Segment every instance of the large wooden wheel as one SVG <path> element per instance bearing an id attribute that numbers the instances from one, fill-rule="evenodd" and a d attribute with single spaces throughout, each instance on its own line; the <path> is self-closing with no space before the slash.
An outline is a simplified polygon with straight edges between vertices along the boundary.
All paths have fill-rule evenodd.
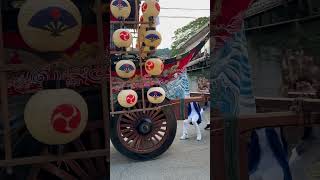
<path id="1" fill-rule="evenodd" d="M 168 106 L 163 108 L 145 111 L 135 112 L 124 114 L 119 115 L 112 118 L 111 127 L 111 140 L 114 146 L 119 152 L 128 157 L 132 159 L 139 160 L 147 160 L 155 158 L 165 152 L 169 148 L 173 141 L 175 137 L 176 132 L 177 124 L 174 113 L 171 107 Z M 152 104 L 147 102 L 146 102 L 148 108 L 156 106 Z M 142 108 L 142 102 L 138 102 L 137 108 Z"/>

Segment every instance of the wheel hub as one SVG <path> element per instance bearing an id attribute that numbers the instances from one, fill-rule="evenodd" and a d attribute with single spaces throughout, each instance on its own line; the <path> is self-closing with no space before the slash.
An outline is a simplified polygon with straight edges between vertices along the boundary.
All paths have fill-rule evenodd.
<path id="1" fill-rule="evenodd" d="M 148 118 L 142 118 L 139 123 L 137 127 L 137 131 L 141 134 L 144 135 L 149 134 L 152 130 L 152 125 L 153 127 L 152 121 Z"/>

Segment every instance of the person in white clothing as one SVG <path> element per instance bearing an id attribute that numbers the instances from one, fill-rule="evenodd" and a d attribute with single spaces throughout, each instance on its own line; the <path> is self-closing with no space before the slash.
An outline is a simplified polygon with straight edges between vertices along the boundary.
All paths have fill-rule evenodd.
<path id="1" fill-rule="evenodd" d="M 183 140 L 188 139 L 188 127 L 190 124 L 195 126 L 196 131 L 197 135 L 197 140 L 200 141 L 202 137 L 201 134 L 200 128 L 199 126 L 203 119 L 203 112 L 204 112 L 203 108 L 200 108 L 199 103 L 195 102 L 192 102 L 188 104 L 188 119 L 184 120 L 183 125 L 183 133 L 180 139 Z"/>

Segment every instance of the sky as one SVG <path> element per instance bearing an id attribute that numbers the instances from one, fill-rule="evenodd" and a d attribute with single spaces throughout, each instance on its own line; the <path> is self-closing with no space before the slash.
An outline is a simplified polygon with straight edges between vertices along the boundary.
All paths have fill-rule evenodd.
<path id="1" fill-rule="evenodd" d="M 204 9 L 209 9 L 207 10 L 196 10 L 198 11 L 183 10 L 161 9 L 159 16 L 160 21 L 160 25 L 157 26 L 157 30 L 161 33 L 162 37 L 162 41 L 158 49 L 166 48 L 170 48 L 173 41 L 172 37 L 174 36 L 174 31 L 177 29 L 186 25 L 194 19 L 186 18 L 180 19 L 182 18 L 172 18 L 160 17 L 163 16 L 178 16 L 197 17 L 210 16 L 210 0 L 159 0 L 160 7 L 169 8 L 181 8 Z"/>

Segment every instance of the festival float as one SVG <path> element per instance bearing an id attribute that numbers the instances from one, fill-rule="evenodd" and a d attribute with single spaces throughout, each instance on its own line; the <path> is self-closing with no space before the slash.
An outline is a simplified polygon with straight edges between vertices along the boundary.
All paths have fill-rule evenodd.
<path id="1" fill-rule="evenodd" d="M 105 0 L 90 1 L 80 0 L 40 0 L 13 1 L 5 0 L 1 5 L 0 40 L 1 117 L 0 122 L 0 169 L 6 170 L 0 172 L 0 179 L 98 179 L 108 176 L 109 137 L 117 150 L 127 157 L 138 160 L 148 160 L 158 157 L 170 147 L 175 137 L 177 119 L 185 119 L 185 102 L 206 100 L 202 96 L 186 99 L 169 99 L 163 85 L 173 81 L 185 70 L 186 66 L 202 48 L 208 39 L 208 37 L 187 53 L 168 59 L 162 59 L 154 55 L 161 42 L 162 35 L 156 30 L 156 23 L 160 10 L 160 4 L 155 0 L 140 1 L 136 0 L 114 0 L 110 2 Z"/>

